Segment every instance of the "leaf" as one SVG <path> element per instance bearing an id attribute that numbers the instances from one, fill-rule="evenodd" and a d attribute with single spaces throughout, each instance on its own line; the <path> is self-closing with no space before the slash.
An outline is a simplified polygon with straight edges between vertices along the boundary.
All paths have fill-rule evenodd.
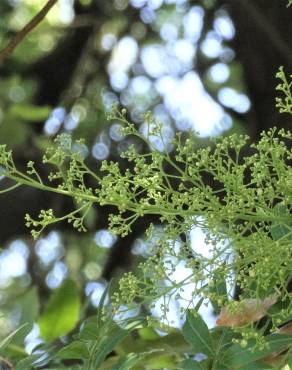
<path id="1" fill-rule="evenodd" d="M 101 340 L 97 350 L 95 351 L 94 355 L 94 368 L 98 368 L 102 363 L 108 354 L 113 351 L 116 346 L 129 334 L 129 331 L 120 329 L 118 333 L 117 333 L 113 336 Z"/>
<path id="2" fill-rule="evenodd" d="M 260 362 L 256 362 L 251 364 L 250 364 L 246 367 L 242 367 L 241 370 L 265 370 L 274 369 L 274 367 L 267 364 L 259 363 Z"/>
<path id="3" fill-rule="evenodd" d="M 98 327 L 96 321 L 92 322 L 93 321 L 88 321 L 92 319 L 90 319 L 84 323 L 83 324 L 81 331 L 79 335 L 79 338 L 86 341 L 96 341 L 98 338 L 99 337 L 98 332 Z"/>
<path id="4" fill-rule="evenodd" d="M 217 271 L 218 270 L 215 270 L 213 276 L 214 276 L 213 281 L 214 285 L 213 286 L 209 288 L 211 293 L 215 293 L 215 296 L 218 297 L 226 297 L 228 296 L 227 292 L 227 288 L 225 279 L 221 276 L 219 274 Z M 220 313 L 220 309 L 216 301 L 212 300 L 211 299 L 211 303 L 213 307 L 216 314 Z"/>
<path id="5" fill-rule="evenodd" d="M 200 363 L 202 362 L 198 362 L 191 359 L 187 359 L 178 364 L 178 369 L 187 370 L 203 370 L 207 368 L 203 367 L 203 364 Z"/>
<path id="6" fill-rule="evenodd" d="M 282 334 L 288 334 L 292 335 L 292 322 L 289 322 L 289 323 L 283 326 L 277 330 L 277 333 Z"/>
<path id="7" fill-rule="evenodd" d="M 192 345 L 196 352 L 197 353 L 201 352 L 208 356 L 214 356 L 214 350 L 212 340 L 207 326 L 204 321 L 199 314 L 195 314 L 188 310 L 185 324 L 183 326 L 182 331 L 183 335 L 188 343 Z"/>
<path id="8" fill-rule="evenodd" d="M 108 354 L 113 351 L 115 347 L 125 339 L 135 327 L 135 325 L 133 325 L 130 329 L 124 330 L 120 328 L 118 328 L 107 336 L 102 338 L 91 355 L 90 361 L 94 363 L 94 369 L 98 369 L 99 367 L 103 362 Z"/>
<path id="9" fill-rule="evenodd" d="M 126 356 L 122 358 L 119 362 L 112 367 L 111 370 L 128 370 L 133 369 L 133 366 L 140 362 L 142 359 L 152 354 L 154 354 L 155 360 L 159 360 L 159 353 L 157 357 L 157 353 L 162 352 L 164 351 L 159 349 L 155 349 L 146 352 L 138 353 L 130 353 Z M 156 368 L 152 361 L 151 366 L 152 369 Z M 147 365 L 149 365 L 149 361 L 147 361 Z"/>
<path id="10" fill-rule="evenodd" d="M 98 306 L 97 317 L 97 325 L 101 325 L 103 314 L 102 316 L 103 308 L 107 301 L 111 291 L 113 283 L 113 280 L 110 280 L 103 292 Z"/>
<path id="11" fill-rule="evenodd" d="M 159 339 L 160 337 L 156 331 L 152 328 L 148 327 L 144 327 L 140 329 L 139 328 L 138 332 L 141 339 L 147 340 L 149 341 Z"/>
<path id="12" fill-rule="evenodd" d="M 27 356 L 26 358 L 18 362 L 14 370 L 34 370 L 42 368 L 46 365 L 51 361 L 56 350 L 56 348 L 54 347 L 49 347 L 45 345 L 40 345 L 42 346 L 39 346 L 40 353 Z M 49 367 L 45 367 L 46 370 Z M 55 370 L 57 370 L 56 367 Z"/>
<path id="13" fill-rule="evenodd" d="M 128 370 L 133 369 L 133 366 L 137 364 L 144 356 L 140 356 L 137 354 L 131 353 L 125 357 L 112 367 L 111 370 Z"/>
<path id="14" fill-rule="evenodd" d="M 288 236 L 288 240 L 292 240 L 292 228 L 285 224 L 281 223 L 282 224 L 274 224 L 271 228 L 271 235 L 274 241 L 276 241 L 283 238 L 284 238 L 286 234 Z M 274 207 L 277 216 L 286 216 L 288 220 L 289 216 L 289 212 L 285 205 L 279 204 L 278 204 Z"/>
<path id="15" fill-rule="evenodd" d="M 215 349 L 215 354 L 216 354 L 213 359 L 213 365 L 214 370 L 218 368 L 219 369 L 221 370 L 226 369 L 224 364 L 225 363 L 221 360 L 224 359 L 224 352 L 225 354 L 227 348 L 229 348 L 232 343 L 234 337 L 234 333 L 230 328 L 220 327 L 216 327 L 212 329 L 212 333 L 211 334 Z M 227 370 L 229 370 L 228 367 Z"/>
<path id="16" fill-rule="evenodd" d="M 2 123 L 1 121 L 0 130 L 0 144 L 5 144 L 10 148 L 14 148 L 24 143 L 30 135 L 30 130 L 24 123 L 20 121 L 16 121 L 16 122 L 6 117 L 4 121 Z"/>
<path id="17" fill-rule="evenodd" d="M 36 355 L 31 355 L 25 358 L 18 362 L 15 367 L 14 370 L 31 370 L 32 368 L 33 363 L 39 359 L 41 355 L 39 354 L 34 354 Z"/>
<path id="18" fill-rule="evenodd" d="M 46 341 L 51 341 L 62 335 L 64 335 L 71 331 L 76 325 L 79 319 L 80 309 L 80 302 L 79 293 L 76 284 L 71 280 L 66 280 L 61 287 L 54 291 L 50 298 L 44 313 L 43 313 L 38 322 L 42 338 Z"/>
<path id="19" fill-rule="evenodd" d="M 236 327 L 245 325 L 245 324 L 254 322 L 259 320 L 266 315 L 268 309 L 277 302 L 278 295 L 274 294 L 262 300 L 256 299 L 247 299 L 240 302 L 231 302 L 234 303 L 238 303 L 238 310 L 235 312 L 230 312 L 230 307 L 226 306 L 222 308 L 219 316 L 216 322 L 218 326 L 232 327 Z"/>
<path id="20" fill-rule="evenodd" d="M 0 342 L 0 352 L 2 352 L 9 343 L 13 340 L 14 336 L 26 327 L 26 324 L 23 324 L 23 325 L 15 330 L 5 338 L 5 339 Z"/>
<path id="21" fill-rule="evenodd" d="M 28 104 L 14 104 L 9 111 L 8 114 L 12 116 L 16 119 L 20 119 L 26 121 L 35 122 L 39 122 L 45 120 L 49 115 L 51 111 L 51 108 L 47 106 L 36 106 Z"/>
<path id="22" fill-rule="evenodd" d="M 257 348 L 252 351 L 250 349 L 254 347 L 255 343 L 254 341 L 250 341 L 246 347 L 242 348 L 239 344 L 235 344 L 230 347 L 225 353 L 229 366 L 234 370 L 240 369 L 241 370 L 248 370 L 247 366 L 281 349 L 291 345 L 292 341 L 292 336 L 288 335 L 280 334 L 272 334 L 267 339 L 269 347 L 262 350 L 257 349 Z"/>
<path id="23" fill-rule="evenodd" d="M 154 356 L 149 359 L 148 358 L 146 364 L 146 369 L 156 370 L 167 369 L 173 369 L 173 367 L 176 361 L 176 355 L 174 354 L 164 354 L 162 355 L 158 355 Z"/>
<path id="24" fill-rule="evenodd" d="M 20 324 L 26 324 L 25 328 L 16 334 L 12 342 L 16 344 L 22 345 L 25 337 L 31 331 L 33 324 L 37 319 L 39 314 L 39 302 L 38 295 L 36 287 L 33 287 L 17 301 L 18 305 L 21 307 L 21 311 Z"/>
<path id="25" fill-rule="evenodd" d="M 88 359 L 90 354 L 86 345 L 86 344 L 80 341 L 73 341 L 68 345 L 62 348 L 57 352 L 56 357 L 56 358 L 61 359 Z"/>
<path id="26" fill-rule="evenodd" d="M 281 349 L 278 354 L 273 354 L 269 356 L 267 356 L 261 359 L 261 364 L 266 366 L 270 366 L 269 368 L 279 367 L 280 365 L 285 363 L 286 357 L 287 356 L 283 355 Z"/>

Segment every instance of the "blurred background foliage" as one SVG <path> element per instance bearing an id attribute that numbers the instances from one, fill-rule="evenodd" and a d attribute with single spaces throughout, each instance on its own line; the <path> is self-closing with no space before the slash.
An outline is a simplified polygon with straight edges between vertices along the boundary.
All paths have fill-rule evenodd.
<path id="1" fill-rule="evenodd" d="M 287 38 L 292 34 L 291 11 L 286 9 L 286 1 L 262 0 L 121 0 L 106 1 L 94 0 L 59 0 L 42 23 L 17 47 L 11 56 L 0 64 L 0 143 L 4 143 L 14 150 L 16 163 L 22 168 L 30 158 L 35 161 L 42 174 L 48 171 L 42 166 L 40 153 L 56 135 L 62 132 L 69 132 L 76 138 L 85 138 L 84 152 L 92 168 L 97 170 L 103 159 L 121 161 L 119 155 L 134 139 L 124 138 L 119 134 L 119 123 L 106 121 L 106 114 L 115 102 L 127 108 L 129 119 L 144 130 L 143 114 L 149 110 L 163 123 L 164 136 L 171 151 L 171 141 L 176 131 L 198 131 L 198 146 L 207 144 L 209 136 L 246 131 L 254 141 L 261 131 L 273 126 L 287 127 L 286 117 L 277 117 L 274 105 L 275 74 L 280 64 L 292 71 L 292 47 Z M 70 200 L 26 188 L 21 188 L 0 197 L 0 240 L 2 250 L 0 256 L 0 334 L 2 338 L 25 322 L 31 323 L 15 340 L 15 345 L 21 345 L 25 337 L 26 350 L 30 352 L 40 340 L 36 323 L 51 294 L 67 277 L 76 284 L 85 316 L 90 314 L 98 304 L 108 279 L 132 268 L 148 254 L 143 232 L 152 219 L 142 219 L 134 228 L 132 234 L 120 240 L 107 231 L 107 215 L 111 212 L 111 208 L 96 208 L 87 218 L 88 234 L 74 234 L 66 224 L 60 224 L 34 243 L 24 225 L 24 214 L 28 212 L 35 216 L 41 208 L 53 208 L 61 214 L 74 206 Z M 38 0 L 0 0 L 0 49 L 38 12 L 44 3 Z M 0 187 L 6 187 L 6 179 L 1 179 Z"/>

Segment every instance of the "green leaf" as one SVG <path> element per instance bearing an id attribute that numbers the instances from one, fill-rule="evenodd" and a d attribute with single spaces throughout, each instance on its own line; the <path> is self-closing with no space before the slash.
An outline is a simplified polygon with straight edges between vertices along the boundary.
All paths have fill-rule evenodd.
<path id="1" fill-rule="evenodd" d="M 86 344 L 80 341 L 73 341 L 68 345 L 62 348 L 58 352 L 56 355 L 56 358 L 61 359 L 88 359 L 90 354 L 86 345 Z"/>
<path id="2" fill-rule="evenodd" d="M 51 108 L 47 106 L 36 106 L 28 104 L 14 104 L 9 111 L 8 114 L 12 116 L 16 119 L 20 119 L 25 121 L 36 122 L 42 121 L 46 119 L 49 115 L 51 111 Z"/>
<path id="3" fill-rule="evenodd" d="M 108 354 L 113 351 L 116 346 L 124 339 L 126 338 L 130 331 L 120 329 L 115 335 L 105 338 L 101 340 L 97 349 L 94 353 L 94 368 L 99 368 L 99 367 L 105 359 Z"/>
<path id="4" fill-rule="evenodd" d="M 186 321 L 183 326 L 182 331 L 183 335 L 188 343 L 192 345 L 196 353 L 201 352 L 210 357 L 214 357 L 214 350 L 211 336 L 208 328 L 204 321 L 200 316 L 200 315 L 189 310 L 187 313 Z"/>
<path id="5" fill-rule="evenodd" d="M 214 293 L 216 297 L 221 297 L 225 298 L 228 296 L 227 292 L 226 281 L 223 276 L 220 275 L 218 271 L 219 270 L 215 270 L 213 276 L 214 276 L 213 281 L 214 285 L 213 286 L 209 288 L 211 293 Z M 220 308 L 215 300 L 211 300 L 211 303 L 213 307 L 216 314 L 219 314 L 220 310 Z"/>
<path id="6" fill-rule="evenodd" d="M 174 369 L 174 363 L 175 365 L 177 359 L 175 354 L 163 354 L 161 355 L 157 355 L 153 356 L 145 361 L 146 367 L 146 369 L 156 370 L 167 369 Z"/>
<path id="7" fill-rule="evenodd" d="M 147 340 L 149 341 L 159 339 L 160 337 L 156 331 L 152 328 L 148 327 L 144 327 L 140 329 L 139 330 L 138 332 L 141 339 Z"/>
<path id="8" fill-rule="evenodd" d="M 271 228 L 271 233 L 273 240 L 277 241 L 278 240 L 284 238 L 286 235 L 288 238 L 288 240 L 292 240 L 292 226 L 290 225 L 285 224 L 281 223 L 282 224 L 274 224 Z M 286 216 L 288 220 L 289 216 L 289 212 L 285 205 L 279 204 L 277 204 L 274 208 L 275 211 L 277 216 Z"/>
<path id="9" fill-rule="evenodd" d="M 20 121 L 13 121 L 6 117 L 6 118 L 0 125 L 0 144 L 5 144 L 10 148 L 14 148 L 24 143 L 30 135 L 30 130 L 25 123 L 24 123 Z"/>
<path id="10" fill-rule="evenodd" d="M 54 291 L 50 298 L 44 313 L 43 313 L 38 322 L 42 338 L 46 341 L 50 341 L 55 339 L 60 336 L 64 335 L 71 331 L 76 325 L 79 319 L 80 309 L 80 301 L 78 289 L 75 283 L 70 280 L 66 280 L 61 287 Z"/>
<path id="11" fill-rule="evenodd" d="M 22 360 L 17 363 L 14 370 L 31 370 L 34 362 L 38 360 L 39 359 L 41 355 L 39 354 L 34 354 L 36 355 L 31 355 Z"/>
<path id="12" fill-rule="evenodd" d="M 270 365 L 256 362 L 254 363 L 247 365 L 249 366 L 243 367 L 242 366 L 241 370 L 265 370 L 274 369 L 276 368 Z"/>
<path id="13" fill-rule="evenodd" d="M 215 349 L 215 353 L 216 353 L 213 359 L 213 365 L 214 370 L 225 370 L 223 369 L 229 370 L 227 366 L 226 368 L 223 362 L 222 364 L 222 358 L 224 358 L 224 354 L 233 342 L 231 341 L 235 338 L 235 334 L 230 328 L 220 327 L 216 327 L 213 329 L 211 334 Z"/>
<path id="14" fill-rule="evenodd" d="M 16 334 L 12 342 L 19 345 L 22 345 L 25 337 L 31 331 L 33 324 L 37 319 L 39 314 L 39 302 L 38 295 L 36 287 L 33 288 L 26 292 L 16 303 L 21 307 L 21 311 L 20 324 L 26 324 L 25 328 Z"/>
<path id="15" fill-rule="evenodd" d="M 23 324 L 23 325 L 15 330 L 10 334 L 3 340 L 0 343 L 0 352 L 2 352 L 9 344 L 13 339 L 17 333 L 21 332 L 26 326 L 26 324 Z"/>
<path id="16" fill-rule="evenodd" d="M 278 334 L 273 334 L 267 338 L 268 343 L 269 347 L 262 350 L 256 348 L 255 350 L 251 351 L 255 344 L 255 341 L 250 341 L 247 346 L 243 348 L 238 344 L 233 345 L 225 352 L 225 356 L 227 356 L 227 361 L 230 367 L 235 370 L 238 369 L 242 370 L 246 370 L 250 364 L 254 363 L 262 358 L 275 352 L 283 348 L 283 349 L 292 345 L 292 335 Z"/>
<path id="17" fill-rule="evenodd" d="M 24 359 L 18 362 L 14 370 L 35 370 L 41 368 L 46 365 L 52 360 L 53 356 L 53 355 L 56 351 L 56 347 L 49 347 L 45 345 L 42 345 L 37 348 L 41 351 L 41 352 L 37 354 L 33 354 L 28 356 Z M 46 370 L 49 367 L 45 367 Z M 54 369 L 57 370 L 57 368 Z M 44 355 L 45 352 L 45 357 Z"/>
<path id="18" fill-rule="evenodd" d="M 101 325 L 103 316 L 103 309 L 109 296 L 110 296 L 110 292 L 112 288 L 113 282 L 113 280 L 110 280 L 103 292 L 98 306 L 97 315 L 97 324 L 98 326 Z"/>
<path id="19" fill-rule="evenodd" d="M 206 369 L 201 362 L 198 362 L 191 359 L 187 359 L 178 364 L 178 369 L 187 370 L 202 370 Z"/>
<path id="20" fill-rule="evenodd" d="M 133 366 L 137 364 L 144 356 L 145 355 L 139 356 L 138 354 L 130 353 L 130 354 L 123 358 L 116 364 L 110 369 L 113 370 L 128 370 L 133 369 Z"/>
<path id="21" fill-rule="evenodd" d="M 125 330 L 118 328 L 101 339 L 97 346 L 95 346 L 94 350 L 91 354 L 91 359 L 90 359 L 94 364 L 94 369 L 98 369 L 99 367 L 103 362 L 108 354 L 112 352 L 118 344 L 122 342 L 130 333 L 131 331 L 135 329 L 135 325 L 132 325 L 129 329 Z"/>
<path id="22" fill-rule="evenodd" d="M 271 233 L 273 240 L 277 241 L 278 240 L 284 237 L 291 232 L 287 226 L 283 224 L 278 224 L 272 227 L 271 228 Z M 289 241 L 291 237 L 291 233 L 288 238 L 289 238 Z"/>
<path id="23" fill-rule="evenodd" d="M 85 322 L 83 322 L 82 328 L 80 332 L 79 337 L 81 340 L 88 341 L 95 341 L 99 338 L 98 327 L 96 319 L 96 317 L 90 317 L 92 318 L 88 318 Z"/>

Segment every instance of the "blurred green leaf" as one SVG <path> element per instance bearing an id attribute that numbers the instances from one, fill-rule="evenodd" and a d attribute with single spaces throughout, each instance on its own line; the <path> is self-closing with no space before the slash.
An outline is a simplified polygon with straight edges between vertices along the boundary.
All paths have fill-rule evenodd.
<path id="1" fill-rule="evenodd" d="M 86 344 L 80 341 L 75 341 L 73 342 L 59 350 L 57 354 L 56 353 L 56 358 L 61 359 L 88 359 L 89 357 L 89 352 L 87 347 Z"/>
<path id="2" fill-rule="evenodd" d="M 80 309 L 80 299 L 78 289 L 75 283 L 71 280 L 66 280 L 62 285 L 62 286 L 52 293 L 47 306 L 44 312 L 38 321 L 41 335 L 46 341 L 51 341 L 62 335 L 64 335 L 73 330 L 79 319 Z"/>
<path id="3" fill-rule="evenodd" d="M 39 122 L 45 120 L 49 115 L 51 111 L 51 108 L 47 106 L 36 106 L 29 104 L 14 104 L 9 111 L 8 114 L 12 116 L 13 118 L 32 122 Z"/>
<path id="4" fill-rule="evenodd" d="M 25 337 L 31 331 L 33 324 L 38 318 L 40 305 L 39 304 L 39 299 L 36 287 L 34 287 L 27 291 L 16 303 L 21 307 L 21 311 L 20 324 L 26 324 L 25 328 L 16 334 L 12 342 L 19 345 L 22 345 Z"/>
<path id="5" fill-rule="evenodd" d="M 184 336 L 188 343 L 192 345 L 196 353 L 201 352 L 208 356 L 213 357 L 214 355 L 214 350 L 211 336 L 208 328 L 204 321 L 198 313 L 195 313 L 190 310 L 187 313 L 186 321 L 182 329 L 183 336 Z"/>
<path id="6" fill-rule="evenodd" d="M 10 343 L 17 333 L 18 333 L 26 327 L 26 324 L 23 325 L 15 330 L 4 339 L 0 342 L 0 352 L 3 352 L 6 347 Z"/>
<path id="7" fill-rule="evenodd" d="M 157 370 L 163 369 L 165 368 L 170 370 L 172 369 L 176 369 L 177 367 L 175 366 L 176 362 L 176 355 L 174 354 L 166 353 L 168 354 L 156 355 L 155 355 L 145 361 L 145 365 L 147 362 L 146 369 Z"/>
<path id="8" fill-rule="evenodd" d="M 113 370 L 128 370 L 132 369 L 134 365 L 135 365 L 140 361 L 143 356 L 139 356 L 138 354 L 130 353 L 130 354 L 123 358 L 116 364 L 110 369 Z"/>
<path id="9" fill-rule="evenodd" d="M 43 343 L 41 343 L 35 347 L 32 354 L 28 355 L 23 359 L 18 362 L 17 362 L 16 366 L 14 370 L 35 370 L 41 368 L 42 368 L 50 362 L 54 356 L 54 353 L 56 353 L 56 347 Z M 49 368 L 45 367 L 46 370 Z"/>
<path id="10" fill-rule="evenodd" d="M 275 369 L 275 367 L 270 365 L 257 362 L 253 363 L 248 365 L 248 366 L 240 368 L 242 370 L 264 370 Z"/>
<path id="11" fill-rule="evenodd" d="M 0 123 L 0 144 L 5 144 L 10 148 L 14 149 L 13 148 L 24 143 L 30 134 L 30 131 L 23 122 L 19 121 L 14 121 L 11 119 L 7 118 L 6 117 L 4 121 Z"/>
<path id="12" fill-rule="evenodd" d="M 14 370 L 31 370 L 34 362 L 38 360 L 39 359 L 41 355 L 39 354 L 34 354 L 36 355 L 31 355 L 24 359 L 23 359 L 17 363 Z"/>
<path id="13" fill-rule="evenodd" d="M 179 364 L 178 365 L 178 369 L 187 370 L 202 370 L 206 369 L 201 362 L 198 362 L 191 359 L 188 359 L 183 361 Z"/>
<path id="14" fill-rule="evenodd" d="M 138 330 L 140 338 L 142 339 L 152 341 L 150 340 L 155 340 L 160 338 L 160 337 L 157 332 L 153 329 L 149 327 L 144 327 Z"/>

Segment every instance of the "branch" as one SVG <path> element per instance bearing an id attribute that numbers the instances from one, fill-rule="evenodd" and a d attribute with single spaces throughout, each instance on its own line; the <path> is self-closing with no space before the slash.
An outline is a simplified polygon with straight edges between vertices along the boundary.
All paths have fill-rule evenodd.
<path id="1" fill-rule="evenodd" d="M 0 51 L 0 61 L 5 59 L 8 58 L 13 51 L 21 41 L 25 38 L 27 34 L 33 30 L 45 17 L 52 7 L 56 4 L 57 0 L 49 0 L 46 4 L 26 26 L 19 32 L 16 35 L 8 44 L 5 48 Z"/>

